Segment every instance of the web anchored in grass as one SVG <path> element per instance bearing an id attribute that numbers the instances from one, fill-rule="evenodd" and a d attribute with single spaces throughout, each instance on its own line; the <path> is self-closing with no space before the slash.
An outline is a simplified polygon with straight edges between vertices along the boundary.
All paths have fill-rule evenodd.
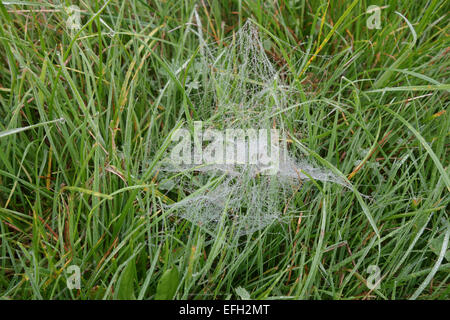
<path id="1" fill-rule="evenodd" d="M 298 93 L 296 89 L 284 83 L 266 54 L 256 26 L 249 21 L 232 37 L 226 40 L 230 42 L 222 49 L 214 45 L 202 45 L 200 57 L 194 64 L 201 76 L 186 85 L 193 87 L 190 97 L 197 107 L 197 114 L 203 117 L 208 128 L 220 128 L 224 130 L 247 130 L 240 139 L 227 139 L 228 135 L 209 143 L 209 149 L 213 144 L 218 150 L 223 144 L 227 147 L 222 152 L 224 161 L 215 162 L 179 163 L 175 164 L 167 159 L 162 164 L 162 169 L 167 172 L 184 172 L 183 178 L 177 178 L 177 185 L 182 184 L 185 190 L 191 190 L 192 194 L 184 199 L 167 207 L 174 213 L 214 233 L 217 227 L 232 220 L 234 229 L 240 234 L 248 234 L 264 228 L 275 221 L 282 221 L 282 215 L 287 202 L 299 188 L 303 180 L 330 182 L 345 186 L 349 186 L 345 179 L 329 170 L 315 165 L 305 157 L 299 160 L 289 154 L 280 111 L 296 103 Z M 251 159 L 253 155 L 268 155 L 269 148 L 272 157 L 276 155 L 275 163 L 277 167 L 268 174 L 262 170 L 260 164 L 249 161 L 237 162 L 229 158 L 244 159 Z M 273 125 L 279 127 L 281 132 L 280 141 L 267 138 L 272 143 L 269 147 L 254 135 L 247 133 L 270 129 Z M 201 145 L 210 131 L 206 131 L 202 138 L 194 129 L 192 146 L 185 146 L 189 153 L 197 148 L 196 143 Z M 210 181 L 209 187 L 195 188 L 196 181 Z M 179 136 L 183 138 L 191 135 L 186 128 Z M 237 152 L 232 152 L 236 146 Z"/>

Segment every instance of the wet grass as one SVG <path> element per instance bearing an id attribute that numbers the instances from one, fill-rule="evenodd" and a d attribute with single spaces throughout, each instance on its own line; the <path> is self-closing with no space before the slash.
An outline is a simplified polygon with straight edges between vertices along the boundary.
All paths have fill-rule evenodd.
<path id="1" fill-rule="evenodd" d="M 0 4 L 0 296 L 4 299 L 153 299 L 164 273 L 176 284 L 173 299 L 227 299 L 248 295 L 254 299 L 448 299 L 450 267 L 447 250 L 450 228 L 447 209 L 449 201 L 449 77 L 448 5 L 447 1 L 188 1 L 95 1 L 75 3 L 81 8 L 82 29 L 72 33 L 66 27 L 67 14 L 58 6 L 47 1 Z M 354 190 L 320 182 L 305 182 L 282 209 L 289 223 L 277 223 L 246 237 L 232 237 L 229 228 L 221 228 L 213 238 L 198 226 L 169 214 L 161 204 L 182 199 L 188 194 L 180 187 L 168 195 L 158 184 L 156 167 L 174 127 L 200 119 L 187 92 L 188 84 L 201 76 L 183 71 L 198 50 L 200 37 L 219 47 L 250 18 L 268 40 L 267 52 L 278 68 L 290 70 L 286 82 L 298 89 L 298 106 L 288 106 L 279 112 L 289 133 L 292 152 L 307 153 L 351 182 Z M 381 7 L 381 29 L 367 29 L 367 6 L 379 3 Z M 81 288 L 70 290 L 66 287 L 67 269 L 71 264 L 81 267 Z M 369 271 L 372 264 L 380 269 L 380 286 L 372 291 L 367 285 L 376 274 Z M 202 35 L 198 34 L 194 9 L 202 22 Z"/>

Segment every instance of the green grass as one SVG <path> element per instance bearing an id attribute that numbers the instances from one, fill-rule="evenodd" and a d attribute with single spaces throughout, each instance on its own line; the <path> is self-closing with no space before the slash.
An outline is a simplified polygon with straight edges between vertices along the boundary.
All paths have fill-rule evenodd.
<path id="1" fill-rule="evenodd" d="M 135 298 L 215 299 L 238 298 L 248 294 L 253 299 L 450 299 L 450 264 L 448 260 L 449 216 L 449 67 L 449 2 L 444 0 L 414 1 L 298 1 L 207 1 L 102 1 L 75 2 L 82 10 L 82 30 L 72 35 L 66 29 L 67 15 L 52 3 L 44 1 L 28 2 L 24 5 L 0 5 L 0 297 L 4 299 L 126 299 Z M 199 46 L 194 10 L 196 3 L 204 40 L 218 46 L 250 18 L 272 45 L 268 52 L 278 67 L 289 71 L 286 82 L 299 91 L 297 104 L 280 111 L 283 126 L 291 135 L 290 149 L 299 154 L 308 149 L 316 160 L 352 182 L 353 191 L 334 184 L 304 182 L 298 193 L 283 206 L 287 223 L 277 223 L 248 236 L 232 237 L 229 228 L 221 228 L 213 238 L 198 226 L 172 215 L 161 205 L 190 195 L 180 186 L 167 195 L 158 183 L 156 167 L 176 126 L 203 119 L 189 98 L 187 78 L 202 80 L 201 75 L 187 70 L 174 72 L 197 55 Z M 366 28 L 366 7 L 374 4 L 387 7 L 381 11 L 381 30 Z M 66 288 L 66 269 L 72 264 L 81 267 L 81 290 Z M 377 265 L 382 275 L 379 289 L 368 290 L 369 265 Z"/>

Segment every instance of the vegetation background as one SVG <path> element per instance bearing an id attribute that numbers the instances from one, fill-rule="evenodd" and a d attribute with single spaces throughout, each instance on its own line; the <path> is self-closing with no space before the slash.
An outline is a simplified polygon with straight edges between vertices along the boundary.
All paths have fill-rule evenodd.
<path id="1" fill-rule="evenodd" d="M 256 0 L 94 1 L 0 1 L 0 298 L 5 299 L 315 299 L 448 299 L 450 269 L 448 243 L 450 230 L 448 211 L 450 183 L 448 166 L 449 162 L 449 0 L 397 1 Z M 319 162 L 340 171 L 365 198 L 340 186 L 308 182 L 281 208 L 288 220 L 243 237 L 232 237 L 229 229 L 221 228 L 213 238 L 199 226 L 166 213 L 162 204 L 183 199 L 187 195 L 181 186 L 168 193 L 159 186 L 156 167 L 171 131 L 181 121 L 198 120 L 187 97 L 198 74 L 191 63 L 200 45 L 195 11 L 201 22 L 203 40 L 219 49 L 250 18 L 266 39 L 266 53 L 278 68 L 291 71 L 285 81 L 298 90 L 300 107 L 283 111 L 283 124 L 293 138 L 289 148 L 300 150 L 298 141 L 309 148 Z M 81 10 L 81 29 L 74 32 L 67 28 L 67 5 L 77 5 Z M 368 6 L 381 6 L 381 29 L 367 29 Z M 70 265 L 81 267 L 81 289 L 68 289 L 66 282 Z M 370 265 L 380 267 L 380 286 L 372 290 L 366 285 L 377 276 Z M 304 102 L 315 100 L 314 107 Z"/>

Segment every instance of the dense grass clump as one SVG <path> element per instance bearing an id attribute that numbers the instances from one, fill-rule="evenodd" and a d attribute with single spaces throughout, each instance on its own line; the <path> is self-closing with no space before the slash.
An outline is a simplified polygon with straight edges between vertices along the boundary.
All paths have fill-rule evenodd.
<path id="1" fill-rule="evenodd" d="M 99 1 L 60 3 L 50 1 L 0 3 L 0 298 L 5 299 L 218 299 L 248 297 L 260 299 L 449 299 L 449 243 L 450 227 L 448 211 L 450 185 L 449 170 L 449 3 L 444 0 L 412 1 L 307 1 L 212 1 Z M 184 125 L 189 129 L 198 120 L 213 128 L 261 123 L 283 129 L 291 156 L 322 168 L 345 183 L 333 183 L 310 176 L 296 181 L 289 193 L 280 193 L 275 205 L 282 216 L 254 232 L 236 233 L 231 218 L 219 220 L 213 230 L 176 212 L 174 205 L 203 190 L 212 190 L 217 183 L 193 170 L 166 172 L 159 169 L 174 130 Z M 246 57 L 229 49 L 236 48 L 237 31 L 251 22 L 262 44 L 249 69 L 239 69 Z M 259 100 L 246 92 L 258 90 L 262 80 L 273 79 L 273 86 L 285 95 L 261 95 Z M 66 4 L 80 7 L 81 29 L 68 29 Z M 233 214 L 252 213 L 264 199 L 251 202 L 245 195 Z M 380 29 L 368 29 L 369 5 L 380 5 Z M 80 289 L 69 289 L 66 282 L 72 265 L 81 268 Z M 253 34 L 241 48 L 251 48 Z M 374 277 L 379 280 L 378 286 L 372 287 Z M 242 100 L 248 109 L 240 109 Z"/>

